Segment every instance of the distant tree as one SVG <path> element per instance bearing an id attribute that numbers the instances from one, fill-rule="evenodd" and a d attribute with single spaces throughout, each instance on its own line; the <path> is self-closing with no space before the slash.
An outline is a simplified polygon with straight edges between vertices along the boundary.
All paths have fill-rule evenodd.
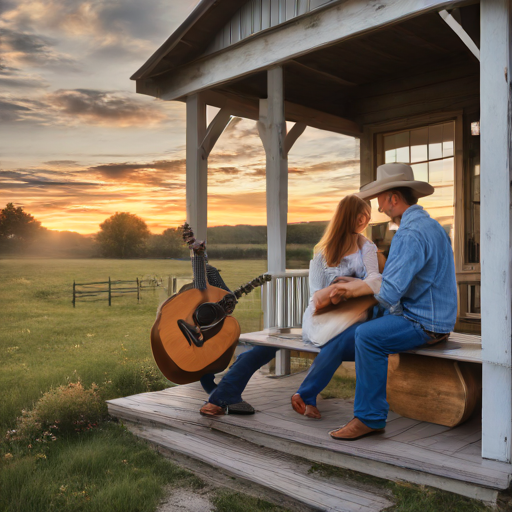
<path id="1" fill-rule="evenodd" d="M 41 223 L 31 215 L 23 211 L 23 207 L 15 207 L 12 203 L 8 203 L 5 208 L 0 211 L 0 249 L 10 251 L 23 248 L 27 243 L 35 238 L 44 228 L 41 227 Z"/>
<path id="2" fill-rule="evenodd" d="M 96 236 L 96 241 L 99 243 L 102 254 L 107 257 L 124 258 L 142 256 L 146 249 L 146 240 L 150 237 L 150 233 L 146 224 L 141 218 L 136 215 L 125 212 L 117 213 L 104 221 L 100 226 L 101 231 Z"/>
<path id="3" fill-rule="evenodd" d="M 159 235 L 152 235 L 148 241 L 148 256 L 159 258 L 179 258 L 186 257 L 189 252 L 184 243 L 182 237 L 182 230 L 179 228 L 169 228 Z"/>

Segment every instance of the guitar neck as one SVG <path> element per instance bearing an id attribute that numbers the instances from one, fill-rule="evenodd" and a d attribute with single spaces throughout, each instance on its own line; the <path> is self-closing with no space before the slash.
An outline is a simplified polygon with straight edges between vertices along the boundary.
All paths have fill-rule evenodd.
<path id="1" fill-rule="evenodd" d="M 204 255 L 199 255 L 194 252 L 192 259 L 192 264 L 194 279 L 194 287 L 200 290 L 205 290 L 207 286 L 207 279 L 206 270 L 205 259 Z"/>
<path id="2" fill-rule="evenodd" d="M 271 281 L 271 276 L 267 274 L 263 274 L 236 289 L 233 293 L 238 300 L 243 294 L 248 294 L 254 289 L 262 285 L 266 282 Z"/>

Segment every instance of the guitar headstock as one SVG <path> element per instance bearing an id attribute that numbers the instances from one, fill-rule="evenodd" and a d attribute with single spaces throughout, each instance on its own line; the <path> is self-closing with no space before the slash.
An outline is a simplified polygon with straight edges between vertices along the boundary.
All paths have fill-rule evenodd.
<path id="1" fill-rule="evenodd" d="M 195 239 L 193 231 L 191 227 L 185 222 L 182 227 L 182 236 L 184 241 L 195 254 L 199 256 L 204 256 L 205 251 L 206 249 L 204 241 L 199 241 Z"/>

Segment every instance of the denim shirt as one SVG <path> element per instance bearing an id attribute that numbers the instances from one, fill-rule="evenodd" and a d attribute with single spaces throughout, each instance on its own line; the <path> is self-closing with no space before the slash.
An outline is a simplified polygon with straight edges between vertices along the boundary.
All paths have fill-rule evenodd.
<path id="1" fill-rule="evenodd" d="M 403 214 L 399 228 L 392 241 L 388 258 L 382 277 L 382 284 L 379 294 L 374 296 L 393 315 L 401 315 L 420 324 L 426 330 L 438 333 L 446 333 L 453 330 L 457 315 L 457 288 L 454 264 L 454 258 L 449 237 L 443 228 L 419 205 L 412 205 Z"/>

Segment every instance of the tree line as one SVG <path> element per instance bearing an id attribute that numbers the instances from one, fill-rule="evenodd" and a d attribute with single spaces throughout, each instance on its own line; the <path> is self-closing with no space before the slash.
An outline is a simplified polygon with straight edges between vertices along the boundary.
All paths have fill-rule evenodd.
<path id="1" fill-rule="evenodd" d="M 116 213 L 101 223 L 99 232 L 94 235 L 83 235 L 73 232 L 61 232 L 49 230 L 41 226 L 40 222 L 22 208 L 9 203 L 0 212 L 0 254 L 5 255 L 21 254 L 26 255 L 55 257 L 160 258 L 188 258 L 189 252 L 182 240 L 180 228 L 168 228 L 161 234 L 152 234 L 145 221 L 136 215 L 126 212 Z M 266 226 L 238 225 L 240 226 L 223 226 L 208 228 L 208 243 L 210 257 L 219 259 L 266 258 Z M 291 249 L 297 259 L 309 259 L 312 247 L 319 241 L 327 222 L 314 222 L 288 225 L 287 243 L 305 246 Z"/>

